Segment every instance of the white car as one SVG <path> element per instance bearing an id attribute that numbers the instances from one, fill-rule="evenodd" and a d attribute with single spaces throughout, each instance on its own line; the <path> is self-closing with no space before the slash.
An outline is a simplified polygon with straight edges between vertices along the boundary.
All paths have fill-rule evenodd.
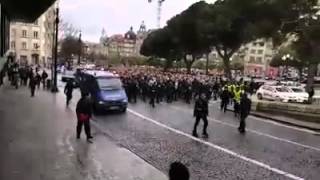
<path id="1" fill-rule="evenodd" d="M 294 93 L 289 89 L 287 87 L 281 86 L 274 86 L 262 85 L 258 90 L 256 94 L 258 99 L 261 100 L 263 99 L 272 100 L 284 102 L 295 102 L 297 101 L 295 93 Z"/>
<path id="2" fill-rule="evenodd" d="M 303 87 L 299 87 L 294 86 L 290 87 L 288 87 L 295 95 L 296 97 L 296 101 L 300 103 L 307 103 L 309 99 L 309 95 L 305 90 Z"/>
<path id="3" fill-rule="evenodd" d="M 66 82 L 70 80 L 74 80 L 75 78 L 75 71 L 73 70 L 64 70 L 62 73 L 61 80 L 62 82 Z"/>

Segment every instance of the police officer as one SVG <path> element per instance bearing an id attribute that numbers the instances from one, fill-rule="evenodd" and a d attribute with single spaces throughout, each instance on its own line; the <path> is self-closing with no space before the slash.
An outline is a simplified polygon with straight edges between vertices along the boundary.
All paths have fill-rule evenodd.
<path id="1" fill-rule="evenodd" d="M 241 98 L 240 109 L 240 125 L 238 129 L 240 133 L 245 133 L 246 124 L 245 121 L 249 114 L 250 114 L 251 108 L 251 100 L 248 98 L 246 93 L 243 93 Z"/>
<path id="2" fill-rule="evenodd" d="M 194 113 L 194 117 L 196 117 L 196 120 L 194 125 L 193 134 L 191 134 L 195 137 L 198 137 L 197 131 L 197 127 L 201 119 L 202 119 L 204 123 L 203 130 L 203 136 L 204 138 L 208 138 L 207 128 L 208 124 L 207 115 L 208 117 L 208 102 L 206 98 L 206 93 L 205 95 L 204 93 L 199 96 L 201 97 L 197 99 L 195 103 Z"/>
<path id="3" fill-rule="evenodd" d="M 242 95 L 241 91 L 242 92 L 239 86 L 238 85 L 235 89 L 234 94 L 234 113 L 235 117 L 238 117 L 239 113 L 239 109 L 241 98 L 241 93 Z"/>

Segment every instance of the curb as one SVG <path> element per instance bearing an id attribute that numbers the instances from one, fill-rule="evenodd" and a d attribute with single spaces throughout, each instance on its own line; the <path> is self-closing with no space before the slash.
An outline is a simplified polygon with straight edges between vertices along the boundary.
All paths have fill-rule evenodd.
<path id="1" fill-rule="evenodd" d="M 297 127 L 306 129 L 318 132 L 320 132 L 320 128 L 315 128 L 308 126 L 303 125 L 292 122 L 286 121 L 284 121 L 280 119 L 274 118 L 272 117 L 259 114 L 259 113 L 252 112 L 251 111 L 250 116 L 259 117 L 257 118 L 262 118 L 277 122 L 284 124 L 285 124 Z M 233 112 L 234 112 L 234 110 L 228 109 L 226 110 Z M 299 121 L 298 119 L 297 121 Z M 303 122 L 302 120 L 301 122 Z"/>

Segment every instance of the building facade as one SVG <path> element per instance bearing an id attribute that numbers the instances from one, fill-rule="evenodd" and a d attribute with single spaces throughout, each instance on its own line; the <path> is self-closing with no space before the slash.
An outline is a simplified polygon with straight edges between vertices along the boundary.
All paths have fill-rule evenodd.
<path id="1" fill-rule="evenodd" d="M 273 46 L 271 41 L 267 41 L 263 40 L 260 39 L 250 43 L 245 46 L 245 53 L 244 60 L 245 62 L 244 67 L 244 71 L 245 75 L 258 76 L 262 77 L 265 76 L 274 77 L 278 75 L 278 69 L 276 68 L 270 67 L 270 63 L 274 54 Z"/>
<path id="2" fill-rule="evenodd" d="M 16 21 L 12 21 L 10 25 L 10 47 L 9 52 L 19 64 L 24 65 L 38 65 L 45 66 L 50 65 L 52 61 L 52 57 L 54 37 L 55 15 L 55 10 L 57 6 L 57 3 L 55 3 L 33 23 L 25 23 Z"/>

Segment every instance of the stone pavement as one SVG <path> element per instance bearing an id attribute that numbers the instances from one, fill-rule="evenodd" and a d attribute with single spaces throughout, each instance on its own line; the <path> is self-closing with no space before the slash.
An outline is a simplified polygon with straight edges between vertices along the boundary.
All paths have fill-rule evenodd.
<path id="1" fill-rule="evenodd" d="M 110 139 L 97 129 L 92 128 L 94 139 L 94 144 L 87 143 L 83 134 L 81 140 L 75 140 L 75 130 L 76 122 L 74 110 L 74 106 L 69 108 L 65 107 L 64 97 L 62 93 L 56 95 L 41 90 L 37 92 L 35 98 L 30 98 L 30 93 L 24 86 L 16 90 L 7 85 L 0 87 L 0 142 L 1 146 L 0 151 L 0 180 L 15 180 L 19 179 L 28 180 L 105 180 L 113 179 L 122 180 L 166 180 L 167 176 L 126 149 L 121 147 Z"/>

